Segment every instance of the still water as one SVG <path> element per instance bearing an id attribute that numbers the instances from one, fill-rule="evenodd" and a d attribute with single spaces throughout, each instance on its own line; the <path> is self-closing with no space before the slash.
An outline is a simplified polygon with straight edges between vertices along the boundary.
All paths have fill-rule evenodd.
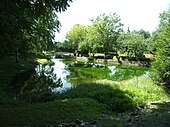
<path id="1" fill-rule="evenodd" d="M 85 62 L 69 61 L 62 59 L 52 59 L 53 63 L 54 61 L 53 69 L 53 73 L 55 73 L 56 74 L 58 79 L 60 78 L 64 86 L 56 88 L 53 91 L 60 92 L 64 91 L 80 83 L 91 82 L 95 80 L 106 79 L 114 81 L 120 81 L 129 79 L 134 77 L 135 76 L 139 76 L 143 75 L 148 76 L 148 69 L 142 67 L 118 66 L 103 64 L 91 63 Z"/>
<path id="2" fill-rule="evenodd" d="M 67 65 L 62 62 L 62 59 L 52 59 L 52 60 L 54 63 L 53 70 L 54 68 L 53 74 L 54 72 L 57 76 L 57 78 L 60 78 L 63 84 L 62 87 L 55 88 L 54 91 L 58 91 L 56 92 L 60 91 L 64 91 L 72 87 L 72 84 L 68 81 L 67 76 L 71 75 L 70 74 L 70 72 L 67 68 L 66 70 L 67 66 Z"/>

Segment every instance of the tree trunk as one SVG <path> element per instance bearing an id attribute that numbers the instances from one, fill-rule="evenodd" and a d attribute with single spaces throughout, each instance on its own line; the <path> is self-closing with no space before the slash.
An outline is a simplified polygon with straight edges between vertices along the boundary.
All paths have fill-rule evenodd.
<path id="1" fill-rule="evenodd" d="M 16 63 L 20 62 L 19 61 L 18 56 L 19 55 L 18 52 L 18 48 L 17 48 L 15 53 L 16 59 Z"/>

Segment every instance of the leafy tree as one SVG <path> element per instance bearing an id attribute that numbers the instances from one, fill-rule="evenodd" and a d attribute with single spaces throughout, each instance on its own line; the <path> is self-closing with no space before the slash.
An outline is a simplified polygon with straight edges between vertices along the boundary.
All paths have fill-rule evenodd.
<path id="1" fill-rule="evenodd" d="M 152 36 L 146 39 L 144 40 L 146 40 L 147 48 L 148 53 L 155 54 L 157 46 L 157 42 L 156 44 L 157 40 L 156 42 L 158 36 L 157 33 L 158 35 L 157 31 L 156 31 L 152 33 Z"/>
<path id="2" fill-rule="evenodd" d="M 129 33 L 125 33 L 121 34 L 117 40 L 118 44 L 120 48 L 120 52 L 123 53 L 128 53 L 126 54 L 130 57 L 142 57 L 144 52 L 146 51 L 146 44 L 143 37 L 140 35 L 133 32 L 132 33 L 128 32 Z"/>
<path id="3" fill-rule="evenodd" d="M 76 50 L 74 51 L 78 50 L 79 44 L 81 42 L 85 39 L 86 35 L 87 31 L 86 33 L 87 29 L 86 26 L 78 24 L 75 25 L 71 28 L 69 32 L 67 32 L 66 37 L 67 40 L 70 44 L 71 42 L 72 48 L 72 49 Z"/>
<path id="4" fill-rule="evenodd" d="M 87 32 L 85 38 L 79 45 L 79 49 L 82 50 L 88 50 L 90 54 L 91 53 L 92 53 L 94 57 L 94 54 L 101 51 L 102 49 L 102 42 L 101 42 L 97 40 L 101 40 L 101 37 L 96 28 L 94 25 L 89 26 L 87 28 Z"/>
<path id="5" fill-rule="evenodd" d="M 141 29 L 138 31 L 134 30 L 133 33 L 136 33 L 142 36 L 146 39 L 152 36 L 151 35 L 149 32 L 150 31 L 146 31 L 142 29 Z"/>
<path id="6" fill-rule="evenodd" d="M 92 25 L 88 26 L 79 25 L 79 24 L 74 25 L 72 29 L 67 33 L 66 37 L 69 43 L 70 42 L 71 44 L 73 49 L 76 50 L 83 52 L 84 51 L 88 52 L 93 53 L 93 55 L 97 52 L 104 52 L 105 54 L 105 55 L 110 51 L 115 51 L 117 48 L 116 41 L 118 37 L 123 30 L 122 29 L 123 24 L 120 23 L 120 19 L 115 13 L 113 14 L 108 15 L 104 14 L 100 15 L 95 18 L 90 21 L 92 21 Z"/>
<path id="7" fill-rule="evenodd" d="M 120 34 L 123 30 L 122 29 L 123 24 L 120 23 L 120 18 L 115 14 L 117 13 L 114 13 L 112 14 L 107 15 L 105 14 L 100 15 L 93 19 L 92 20 L 93 25 L 97 31 L 97 35 L 98 35 L 95 40 L 95 42 L 102 46 L 103 51 L 105 54 L 105 55 L 110 51 L 116 50 L 117 48 L 117 46 L 116 41 Z M 92 36 L 96 36 L 95 34 Z"/>
<path id="8" fill-rule="evenodd" d="M 163 84 L 165 87 L 170 89 L 170 50 L 169 52 L 170 48 L 170 7 L 168 10 L 163 12 L 160 16 L 160 22 L 159 27 L 157 31 L 157 41 L 156 39 L 157 45 L 156 56 L 155 60 L 152 65 L 152 69 L 153 71 L 152 76 L 155 82 L 159 84 Z"/>
<path id="9" fill-rule="evenodd" d="M 69 52 L 74 52 L 74 50 L 72 48 L 71 42 L 70 44 L 69 41 L 65 40 L 64 42 L 55 42 L 55 51 Z"/>
<path id="10" fill-rule="evenodd" d="M 4 0 L 0 2 L 0 30 L 1 28 L 0 35 L 0 40 L 1 44 L 0 53 L 3 54 L 10 52 L 14 52 L 18 48 L 20 52 L 26 52 L 30 51 L 35 52 L 49 49 L 49 46 L 53 44 L 54 33 L 56 29 L 58 30 L 60 24 L 59 23 L 56 13 L 63 11 L 69 6 L 69 2 L 73 1 L 71 0 L 51 0 L 53 1 L 45 0 Z"/>

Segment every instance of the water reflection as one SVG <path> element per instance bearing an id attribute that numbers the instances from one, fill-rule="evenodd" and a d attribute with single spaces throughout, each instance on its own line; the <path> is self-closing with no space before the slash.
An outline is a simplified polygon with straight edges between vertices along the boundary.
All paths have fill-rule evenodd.
<path id="1" fill-rule="evenodd" d="M 111 76 L 115 75 L 116 71 L 116 67 L 114 66 L 108 66 L 108 70 L 109 68 L 111 72 L 110 71 L 109 76 Z"/>
<path id="2" fill-rule="evenodd" d="M 117 66 L 104 64 L 100 64 L 84 62 L 73 62 L 70 64 L 66 63 L 68 64 L 69 71 L 70 69 L 71 75 L 69 77 L 70 79 L 74 79 L 73 83 L 74 82 L 78 82 L 84 80 L 84 81 L 91 80 L 102 79 L 106 79 L 110 80 L 117 81 L 127 80 L 135 76 L 148 75 L 144 73 L 148 72 L 147 71 L 147 69 L 142 67 L 137 67 Z"/>
<path id="3" fill-rule="evenodd" d="M 67 68 L 67 65 L 63 63 L 61 59 L 53 59 L 51 60 L 55 63 L 53 67 L 54 70 L 53 71 L 57 76 L 57 78 L 60 78 L 63 84 L 63 85 L 64 86 L 53 89 L 54 92 L 61 92 L 66 90 L 72 87 L 72 85 L 69 81 L 68 83 L 67 76 L 71 74 L 70 73 L 66 68 Z"/>
<path id="4" fill-rule="evenodd" d="M 147 69 L 128 67 L 124 67 L 114 66 L 103 64 L 90 63 L 86 62 L 68 61 L 61 59 L 52 59 L 52 60 L 54 63 L 53 67 L 52 65 L 53 71 L 53 73 L 56 75 L 57 79 L 61 79 L 61 81 L 63 85 L 52 89 L 53 92 L 62 92 L 68 89 L 69 89 L 78 83 L 90 81 L 98 79 L 106 79 L 116 81 L 120 81 L 129 79 L 135 76 L 139 76 L 143 75 L 148 76 L 149 74 L 149 72 L 145 70 Z M 48 65 L 44 68 L 49 69 Z M 41 69 L 41 68 L 42 67 L 38 68 Z"/>

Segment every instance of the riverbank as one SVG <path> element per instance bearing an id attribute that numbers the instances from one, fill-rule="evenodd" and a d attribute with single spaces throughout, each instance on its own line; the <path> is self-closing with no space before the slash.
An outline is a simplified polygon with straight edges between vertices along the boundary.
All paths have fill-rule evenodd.
<path id="1" fill-rule="evenodd" d="M 122 65 L 129 66 L 144 66 L 149 67 L 151 62 L 151 59 L 153 58 L 145 58 L 147 57 L 139 58 L 129 58 L 125 56 L 120 56 L 118 57 L 114 56 L 108 59 L 109 58 L 104 59 L 104 54 L 100 53 L 96 53 L 94 57 L 95 58 L 82 56 L 81 57 L 79 56 L 74 56 L 73 53 L 63 52 L 57 52 L 53 54 L 55 57 L 56 58 L 60 58 L 65 59 L 70 58 L 74 59 L 78 61 L 85 62 L 92 62 L 104 64 Z"/>
<path id="2" fill-rule="evenodd" d="M 9 87 L 8 88 L 10 82 L 16 74 L 22 73 L 35 68 L 37 57 L 32 57 L 28 59 L 26 60 L 28 61 L 19 61 L 19 63 L 15 63 L 15 57 L 8 56 L 3 59 L 1 59 L 0 64 L 0 76 L 1 80 L 0 85 L 0 126 L 5 127 L 12 127 L 16 126 L 17 127 L 21 127 L 25 126 L 29 127 L 50 126 L 48 125 L 55 126 L 61 124 L 59 123 L 75 121 L 77 119 L 90 120 L 94 119 L 99 115 L 103 113 L 111 114 L 112 113 L 108 110 L 107 110 L 105 106 L 92 99 L 86 98 L 80 98 L 65 100 L 56 100 L 50 101 L 43 103 L 31 103 L 23 100 L 23 101 L 16 100 L 15 96 L 13 92 Z M 38 62 L 43 62 L 47 60 L 42 59 Z M 47 94 L 44 98 L 49 98 Z M 38 59 L 40 58 L 39 56 Z"/>
<path id="3" fill-rule="evenodd" d="M 136 78 L 120 82 L 121 87 L 117 87 L 116 82 L 111 81 L 102 79 L 92 83 L 81 85 L 65 93 L 55 96 L 53 100 L 41 103 L 30 103 L 26 101 L 19 101 L 9 94 L 12 91 L 7 91 L 1 83 L 0 96 L 0 126 L 17 127 L 24 127 L 22 126 L 31 127 L 53 127 L 60 126 L 64 127 L 71 126 L 86 126 L 86 127 L 94 125 L 98 127 L 110 127 L 115 126 L 119 127 L 126 126 L 148 126 L 159 127 L 157 126 L 165 127 L 170 125 L 169 120 L 170 115 L 169 110 L 169 105 L 168 98 L 166 94 L 163 89 L 158 86 L 153 85 L 149 85 L 151 82 L 142 77 L 138 79 L 139 86 L 135 87 L 136 85 Z M 8 58 L 5 60 L 0 61 L 1 77 L 4 75 L 9 76 L 16 73 L 24 71 L 35 66 L 31 59 L 27 61 L 16 63 L 14 58 Z M 162 100 L 151 104 L 143 105 L 140 107 L 135 107 L 131 110 L 122 113 L 116 112 L 108 107 L 109 106 L 113 107 L 113 108 L 126 106 L 128 104 L 133 105 L 134 102 L 148 101 L 152 101 L 155 100 Z M 119 97 L 121 99 L 123 103 L 119 103 Z M 109 100 L 112 96 L 116 99 L 110 100 Z M 94 84 L 98 84 L 98 87 L 93 86 Z M 117 100 L 118 103 L 111 103 Z M 113 94 L 116 92 L 118 94 Z M 138 108 L 140 109 L 138 113 Z M 111 87 L 106 86 L 110 85 Z M 45 96 L 48 98 L 48 95 Z M 138 104 L 139 106 L 142 104 Z"/>

